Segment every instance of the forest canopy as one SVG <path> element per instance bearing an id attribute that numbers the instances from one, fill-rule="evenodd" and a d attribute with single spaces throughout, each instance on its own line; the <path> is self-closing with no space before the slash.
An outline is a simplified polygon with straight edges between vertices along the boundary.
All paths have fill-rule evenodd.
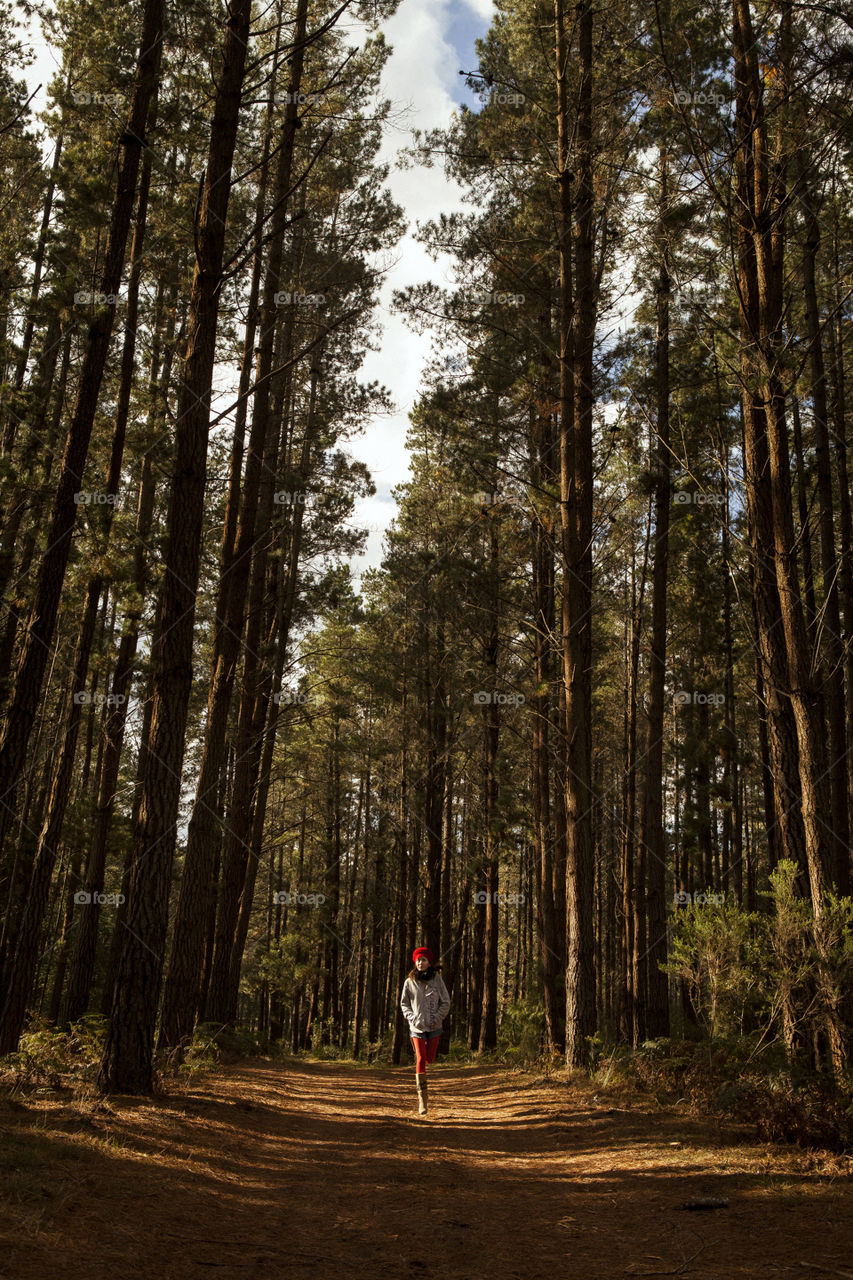
<path id="1" fill-rule="evenodd" d="M 384 342 L 380 292 L 407 226 L 382 151 L 394 105 L 382 95 L 393 0 L 231 0 L 226 4 L 55 0 L 42 15 L 59 67 L 38 114 L 28 84 L 28 9 L 0 4 L 0 1051 L 12 1055 L 35 1029 L 97 1025 L 100 1090 L 150 1093 L 159 1061 L 181 1059 L 200 1034 L 239 1029 L 270 1046 L 400 1060 L 407 1038 L 398 989 L 421 942 L 438 957 L 452 1002 L 443 1040 L 482 1054 L 521 1046 L 581 1069 L 606 1045 L 720 1038 L 841 1084 L 848 1072 L 853 968 L 850 838 L 853 815 L 853 573 L 847 427 L 853 407 L 853 25 L 843 6 L 782 1 L 500 0 L 449 125 L 410 136 L 401 165 L 442 167 L 463 194 L 459 209 L 416 221 L 419 243 L 452 271 L 395 293 L 394 308 L 432 345 L 409 425 L 410 480 L 400 486 L 380 562 L 357 583 L 352 566 L 366 539 L 353 514 L 375 483 L 351 442 L 392 405 L 389 390 L 363 376 L 364 357 Z"/>

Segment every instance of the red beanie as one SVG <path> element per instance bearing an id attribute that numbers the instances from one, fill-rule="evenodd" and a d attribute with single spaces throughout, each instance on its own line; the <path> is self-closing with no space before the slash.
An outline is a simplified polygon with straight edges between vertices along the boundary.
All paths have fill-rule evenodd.
<path id="1" fill-rule="evenodd" d="M 431 966 L 434 962 L 434 956 L 432 951 L 427 947 L 420 947 L 413 950 L 412 957 L 413 962 L 416 962 L 421 955 L 426 956 Z"/>

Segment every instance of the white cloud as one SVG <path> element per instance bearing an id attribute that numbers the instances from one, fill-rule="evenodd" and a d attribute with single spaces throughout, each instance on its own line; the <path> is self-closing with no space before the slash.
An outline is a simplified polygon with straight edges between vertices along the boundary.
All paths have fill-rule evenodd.
<path id="1" fill-rule="evenodd" d="M 494 0 L 463 0 L 466 7 L 488 22 L 493 18 L 495 9 Z"/>
<path id="2" fill-rule="evenodd" d="M 462 207 L 461 194 L 456 184 L 449 182 L 441 166 L 392 171 L 388 182 L 394 197 L 405 209 L 411 228 L 396 250 L 397 261 L 383 286 L 381 319 L 383 332 L 380 350 L 369 355 L 362 368 L 362 377 L 379 380 L 391 390 L 396 406 L 393 416 L 372 422 L 361 437 L 351 443 L 351 453 L 366 462 L 378 488 L 377 498 L 364 500 L 357 508 L 357 520 L 372 526 L 365 555 L 352 565 L 357 573 L 381 558 L 381 534 L 375 526 L 392 520 L 396 506 L 385 499 L 390 488 L 406 480 L 409 472 L 405 440 L 409 412 L 419 392 L 422 370 L 429 353 L 430 337 L 413 334 L 389 307 L 393 290 L 427 280 L 446 285 L 451 260 L 433 261 L 413 236 L 416 223 Z M 404 3 L 383 29 L 393 52 L 383 74 L 382 93 L 395 104 L 395 119 L 402 110 L 405 116 L 386 135 L 382 157 L 392 163 L 399 150 L 410 143 L 410 130 L 445 127 L 459 99 L 458 57 L 444 35 L 449 26 L 453 0 L 422 0 L 418 6 Z M 491 15 L 491 0 L 466 0 L 481 16 Z"/>
<path id="3" fill-rule="evenodd" d="M 390 389 L 395 405 L 394 414 L 376 417 L 361 436 L 350 442 L 349 451 L 368 465 L 378 490 L 376 497 L 357 504 L 356 521 L 370 528 L 367 553 L 353 564 L 357 573 L 381 559 L 381 532 L 396 512 L 389 490 L 407 479 L 409 470 L 405 441 L 409 413 L 419 393 L 422 371 L 429 354 L 430 337 L 413 334 L 390 308 L 393 290 L 427 280 L 447 284 L 450 262 L 446 259 L 435 263 L 414 239 L 415 224 L 462 207 L 459 188 L 447 180 L 440 163 L 435 168 L 392 169 L 388 181 L 394 199 L 403 206 L 411 227 L 393 253 L 396 260 L 381 290 L 379 319 L 383 327 L 379 350 L 368 354 L 360 374 L 364 380 L 377 380 Z M 393 166 L 400 150 L 411 143 L 411 130 L 444 127 L 462 95 L 458 56 L 446 35 L 460 6 L 483 20 L 483 30 L 495 11 L 492 0 L 404 0 L 396 14 L 384 25 L 385 36 L 394 50 L 383 72 L 381 95 L 393 101 L 392 115 L 384 140 L 380 158 Z M 43 86 L 36 100 L 40 109 L 45 103 L 46 85 L 57 70 L 57 55 L 45 39 L 38 20 L 30 23 L 30 37 L 37 59 L 27 76 L 33 89 L 40 81 Z M 349 39 L 359 44 L 365 35 L 363 25 L 351 20 L 347 32 Z"/>

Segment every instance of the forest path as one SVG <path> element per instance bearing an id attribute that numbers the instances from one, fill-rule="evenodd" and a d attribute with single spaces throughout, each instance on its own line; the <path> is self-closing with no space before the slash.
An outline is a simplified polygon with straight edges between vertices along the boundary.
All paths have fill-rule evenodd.
<path id="1" fill-rule="evenodd" d="M 250 1280 L 309 1277 L 375 1280 L 592 1280 L 641 1275 L 697 1278 L 853 1276 L 853 1188 L 849 1179 L 822 1172 L 805 1153 L 756 1143 L 739 1128 L 689 1119 L 646 1099 L 599 1096 L 590 1084 L 535 1080 L 492 1066 L 430 1068 L 430 1115 L 418 1118 L 412 1069 L 356 1068 L 342 1063 L 243 1061 L 156 1100 L 111 1098 L 108 1105 L 60 1102 L 55 1095 L 1 1112 L 0 1280 L 194 1280 L 212 1276 Z M 728 1198 L 729 1208 L 702 1212 L 683 1211 L 682 1203 L 696 1196 Z"/>

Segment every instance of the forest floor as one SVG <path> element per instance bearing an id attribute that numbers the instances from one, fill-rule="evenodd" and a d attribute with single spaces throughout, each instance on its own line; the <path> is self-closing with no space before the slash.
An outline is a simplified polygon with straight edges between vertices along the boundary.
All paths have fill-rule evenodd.
<path id="1" fill-rule="evenodd" d="M 539 1078 L 490 1066 L 439 1066 L 430 1070 L 430 1115 L 417 1117 L 412 1069 L 366 1068 L 331 1062 L 251 1060 L 220 1068 L 157 1099 L 74 1097 L 58 1089 L 0 1105 L 0 1280 L 195 1280 L 212 1276 L 253 1280 L 307 1277 L 376 1280 L 599 1280 L 629 1276 L 676 1276 L 696 1279 L 853 1277 L 853 1186 L 848 1159 L 758 1143 L 745 1127 L 688 1117 L 646 1095 L 597 1089 L 589 1082 Z M 683 1205 L 697 1196 L 728 1200 L 727 1208 L 691 1212 Z"/>

